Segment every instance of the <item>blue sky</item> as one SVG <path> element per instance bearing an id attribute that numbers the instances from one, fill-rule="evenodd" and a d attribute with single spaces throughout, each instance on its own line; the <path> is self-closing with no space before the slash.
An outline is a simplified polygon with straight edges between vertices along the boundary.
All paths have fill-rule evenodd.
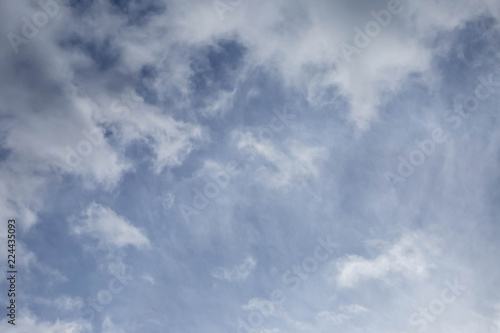
<path id="1" fill-rule="evenodd" d="M 430 333 L 445 332 L 500 332 L 499 254 L 499 194 L 500 133 L 497 110 L 500 102 L 500 4 L 491 0 L 467 1 L 354 0 L 316 1 L 104 0 L 82 1 L 44 0 L 0 3 L 2 45 L 0 53 L 0 213 L 4 225 L 0 229 L 0 300 L 7 305 L 7 219 L 17 219 L 17 312 L 15 328 L 2 313 L 1 332 L 114 333 L 145 332 L 349 332 Z"/>

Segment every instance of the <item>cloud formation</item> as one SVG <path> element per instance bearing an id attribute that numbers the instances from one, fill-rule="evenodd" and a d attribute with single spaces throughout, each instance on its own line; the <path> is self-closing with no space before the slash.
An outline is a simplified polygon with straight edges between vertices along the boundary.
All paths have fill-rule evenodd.
<path id="1" fill-rule="evenodd" d="M 109 0 L 78 1 L 46 0 L 38 1 L 5 1 L 0 4 L 0 101 L 0 220 L 16 219 L 19 315 L 16 330 L 30 332 L 251 332 L 330 332 L 333 326 L 344 332 L 416 332 L 425 325 L 426 332 L 494 332 L 499 329 L 498 256 L 498 171 L 500 135 L 498 129 L 500 6 L 498 1 L 322 0 L 233 1 Z M 383 177 L 413 152 L 440 127 L 448 136 L 396 187 Z M 475 104 L 471 98 L 482 79 L 490 77 L 489 97 Z M 7 253 L 0 253 L 0 291 L 7 291 Z M 323 257 L 316 240 L 327 235 L 338 247 Z M 450 288 L 455 282 L 468 288 L 450 302 Z M 0 227 L 0 248 L 7 249 L 8 232 Z M 5 317 L 0 322 L 1 332 L 13 332 Z"/>
<path id="2" fill-rule="evenodd" d="M 73 217 L 72 233 L 78 236 L 86 236 L 98 240 L 98 246 L 105 248 L 120 248 L 128 246 L 133 246 L 139 249 L 148 248 L 150 244 L 148 239 L 141 230 L 134 226 L 128 221 L 114 212 L 114 211 L 107 207 L 104 207 L 96 203 L 92 203 L 82 213 L 80 217 Z"/>
<path id="3" fill-rule="evenodd" d="M 215 268 L 212 272 L 212 276 L 215 278 L 232 282 L 240 282 L 245 281 L 256 266 L 257 262 L 253 257 L 249 256 L 241 264 L 230 268 L 220 267 Z"/>

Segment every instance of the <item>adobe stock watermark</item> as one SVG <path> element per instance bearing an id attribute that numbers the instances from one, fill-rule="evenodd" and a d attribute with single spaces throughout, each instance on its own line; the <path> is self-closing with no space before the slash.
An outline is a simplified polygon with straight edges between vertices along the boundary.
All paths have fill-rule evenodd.
<path id="1" fill-rule="evenodd" d="M 77 310 L 78 315 L 87 319 L 90 323 L 96 318 L 96 312 L 101 313 L 106 305 L 110 304 L 113 299 L 113 296 L 121 293 L 129 283 L 135 279 L 133 275 L 131 275 L 132 271 L 132 267 L 129 267 L 131 271 L 127 272 L 126 271 L 127 266 L 120 264 L 115 264 L 111 271 L 114 278 L 110 279 L 106 288 L 101 289 L 97 292 L 96 296 L 87 298 L 85 305 Z"/>
<path id="2" fill-rule="evenodd" d="M 65 164 L 62 164 L 56 161 L 51 162 L 51 168 L 54 170 L 59 181 L 62 181 L 62 172 L 68 173 L 79 166 L 83 161 L 86 158 L 92 154 L 94 149 L 99 146 L 104 142 L 104 132 L 99 128 L 95 128 L 90 131 L 86 129 L 81 131 L 82 136 L 86 138 L 81 140 L 73 147 L 67 145 L 65 148 L 66 152 L 64 160 Z M 113 102 L 111 108 L 114 116 L 122 117 L 138 106 L 138 102 L 143 100 L 132 90 L 126 92 L 122 93 L 121 98 Z M 103 122 L 110 121 L 111 118 L 105 117 L 102 120 Z"/>
<path id="3" fill-rule="evenodd" d="M 370 14 L 374 19 L 365 24 L 364 31 L 357 26 L 354 28 L 355 34 L 353 42 L 354 42 L 354 46 L 344 42 L 340 43 L 340 48 L 345 59 L 349 64 L 352 60 L 353 54 L 360 54 L 361 50 L 369 46 L 372 40 L 378 36 L 381 33 L 382 29 L 388 27 L 392 20 L 393 15 L 399 14 L 404 10 L 400 0 L 390 0 L 387 5 L 387 10 L 384 9 L 377 12 L 371 9 Z"/>
<path id="4" fill-rule="evenodd" d="M 238 7 L 239 7 L 243 0 L 224 0 L 226 1 L 218 0 L 214 0 L 212 3 L 214 9 L 218 16 L 221 21 L 224 21 L 226 13 L 231 12 L 232 12 Z"/>
<path id="5" fill-rule="evenodd" d="M 300 264 L 295 264 L 282 274 L 282 282 L 292 291 L 297 290 L 303 281 L 307 280 L 312 274 L 316 273 L 319 267 L 320 263 L 326 262 L 335 252 L 339 245 L 333 242 L 330 235 L 324 239 L 320 237 L 316 238 L 318 244 L 315 248 L 312 256 L 309 256 L 303 259 Z M 273 313 L 276 306 L 282 305 L 286 299 L 285 292 L 281 289 L 275 289 L 270 293 L 269 300 L 260 301 L 257 305 L 257 309 L 251 311 L 245 319 L 238 317 L 238 322 L 237 333 L 250 333 L 259 328 L 263 325 L 265 316 Z"/>
<path id="6" fill-rule="evenodd" d="M 453 283 L 446 280 L 445 282 L 446 286 L 441 292 L 439 296 L 428 303 L 428 305 L 420 308 L 409 317 L 409 325 L 415 328 L 417 332 L 424 332 L 427 328 L 429 324 L 435 322 L 438 317 L 445 312 L 448 307 L 457 300 L 457 298 L 467 291 L 468 287 L 455 279 Z M 405 331 L 400 333 L 406 333 Z"/>
<path id="7" fill-rule="evenodd" d="M 40 30 L 48 24 L 50 20 L 56 16 L 60 11 L 60 5 L 64 6 L 68 4 L 68 0 L 38 0 L 37 2 L 40 10 L 36 12 L 30 17 L 23 16 L 21 19 L 21 25 L 19 33 L 13 32 L 8 32 L 6 35 L 13 49 L 14 53 L 19 54 L 19 47 L 24 44 L 28 44 L 31 40 L 37 36 Z"/>
<path id="8" fill-rule="evenodd" d="M 400 155 L 398 156 L 399 164 L 397 169 L 398 175 L 391 172 L 386 172 L 385 175 L 386 181 L 393 185 L 399 182 L 403 182 L 414 173 L 416 169 L 424 163 L 426 159 L 433 155 L 436 150 L 436 146 L 449 140 L 449 136 L 440 128 L 435 128 L 432 133 L 431 138 L 425 139 L 421 141 L 416 140 L 415 142 L 417 147 L 411 151 L 407 159 Z"/>
<path id="9" fill-rule="evenodd" d="M 240 163 L 236 160 L 231 160 L 226 165 L 224 169 L 210 173 L 211 181 L 205 183 L 201 190 L 197 188 L 193 188 L 194 195 L 192 201 L 192 205 L 184 203 L 179 203 L 178 208 L 185 222 L 190 224 L 191 220 L 191 216 L 200 214 L 202 210 L 206 209 L 209 205 L 211 201 L 219 196 L 223 189 L 227 187 L 231 181 L 231 177 L 236 176 L 239 172 Z M 288 112 L 285 107 L 282 113 L 276 110 L 273 110 L 274 115 L 267 126 L 261 127 L 257 130 L 257 134 L 259 141 L 272 140 L 275 133 L 281 132 L 290 124 L 290 120 L 296 116 Z M 250 161 L 254 159 L 256 154 L 254 151 L 250 151 L 249 156 L 244 156 L 244 160 Z"/>
<path id="10" fill-rule="evenodd" d="M 420 141 L 416 141 L 416 148 L 411 151 L 407 159 L 402 156 L 398 156 L 399 164 L 397 168 L 397 174 L 390 172 L 386 172 L 384 176 L 386 180 L 393 187 L 398 183 L 405 182 L 407 178 L 414 174 L 417 168 L 421 166 L 436 150 L 437 145 L 446 142 L 451 137 L 441 128 L 437 128 L 432 131 L 430 138 Z M 478 76 L 479 83 L 474 90 L 473 94 L 464 98 L 461 103 L 455 103 L 452 112 L 448 112 L 444 117 L 446 123 L 450 123 L 452 130 L 456 130 L 462 126 L 464 119 L 468 119 L 471 115 L 479 109 L 481 101 L 485 101 L 500 90 L 500 81 L 494 81 L 493 73 L 486 76 Z M 495 72 L 500 75 L 500 69 L 496 69 Z"/>

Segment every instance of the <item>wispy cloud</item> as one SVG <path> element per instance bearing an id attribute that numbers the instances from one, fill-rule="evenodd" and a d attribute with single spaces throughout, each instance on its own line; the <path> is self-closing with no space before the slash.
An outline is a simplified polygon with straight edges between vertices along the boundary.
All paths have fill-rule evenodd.
<path id="1" fill-rule="evenodd" d="M 89 205 L 82 213 L 79 217 L 71 217 L 72 227 L 72 234 L 79 236 L 86 236 L 98 240 L 98 246 L 105 248 L 122 248 L 130 245 L 140 249 L 148 248 L 150 243 L 146 235 L 139 229 L 133 225 L 126 219 L 120 216 L 110 209 L 94 202 Z"/>
<path id="2" fill-rule="evenodd" d="M 340 287 L 353 287 L 360 281 L 366 279 L 384 279 L 389 273 L 397 273 L 402 274 L 410 278 L 425 278 L 428 274 L 433 265 L 432 260 L 432 255 L 436 255 L 439 249 L 430 238 L 418 233 L 405 234 L 400 240 L 389 248 L 383 253 L 372 259 L 366 259 L 362 257 L 354 255 L 349 255 L 344 259 L 340 259 L 337 264 L 338 270 L 337 282 Z"/>
<path id="3" fill-rule="evenodd" d="M 272 1 L 204 0 L 1 1 L 0 20 L 0 167 L 0 225 L 16 218 L 16 266 L 19 270 L 16 328 L 0 319 L 0 332 L 166 332 L 330 332 L 333 326 L 347 333 L 410 331 L 425 319 L 428 333 L 454 331 L 493 332 L 499 324 L 497 282 L 500 278 L 498 237 L 500 136 L 498 110 L 500 82 L 494 72 L 499 67 L 500 3 L 494 0 L 417 1 L 403 0 L 276 0 Z M 401 155 L 415 167 L 402 186 L 388 187 L 383 175 L 397 167 Z M 424 164 L 414 151 L 437 127 L 454 136 L 428 149 Z M 7 292 L 7 230 L 0 226 L 0 292 Z M 447 282 L 462 276 L 467 289 L 453 302 Z M 358 48 L 346 62 L 345 43 Z M 20 44 L 12 48 L 12 35 Z"/>
<path id="4" fill-rule="evenodd" d="M 212 272 L 212 276 L 215 278 L 232 282 L 240 282 L 245 281 L 256 266 L 257 262 L 252 256 L 248 256 L 242 264 L 232 267 L 228 268 L 224 267 L 219 267 L 215 268 Z"/>

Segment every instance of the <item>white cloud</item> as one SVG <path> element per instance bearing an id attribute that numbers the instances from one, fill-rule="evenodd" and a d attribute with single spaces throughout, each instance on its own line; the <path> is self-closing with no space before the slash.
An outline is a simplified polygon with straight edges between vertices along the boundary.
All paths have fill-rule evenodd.
<path id="1" fill-rule="evenodd" d="M 238 282 L 245 281 L 256 266 L 256 261 L 252 256 L 248 256 L 242 264 L 236 266 L 231 268 L 219 267 L 215 268 L 212 272 L 212 276 L 218 279 L 234 282 L 236 281 Z"/>
<path id="2" fill-rule="evenodd" d="M 399 273 L 404 275 L 409 278 L 425 278 L 433 266 L 431 259 L 436 254 L 438 250 L 430 237 L 426 237 L 422 234 L 415 233 L 404 235 L 401 239 L 384 253 L 371 260 L 355 255 L 350 255 L 345 259 L 341 259 L 337 262 L 338 274 L 336 280 L 339 287 L 352 287 L 358 283 L 361 279 L 382 279 L 390 273 Z"/>
<path id="3" fill-rule="evenodd" d="M 0 113 L 9 117 L 4 130 L 6 147 L 12 151 L 7 160 L 13 168 L 0 168 L 1 178 L 9 192 L 0 194 L 0 207 L 4 215 L 19 215 L 27 228 L 36 223 L 38 211 L 43 207 L 45 187 L 55 176 L 49 167 L 52 162 L 65 164 L 66 146 L 75 147 L 82 139 L 80 129 L 97 129 L 97 120 L 107 114 L 123 89 L 133 85 L 122 80 L 122 75 L 135 75 L 146 65 L 158 65 L 161 83 L 156 89 L 162 102 L 166 96 L 172 97 L 177 108 L 189 108 L 193 91 L 191 86 L 190 51 L 201 46 L 213 45 L 215 40 L 233 36 L 248 49 L 246 68 L 256 64 L 279 74 L 287 86 L 297 88 L 307 96 L 311 106 L 330 104 L 334 98 L 324 92 L 335 87 L 350 103 L 347 117 L 361 129 L 366 129 L 377 119 L 380 107 L 395 94 L 411 73 L 423 73 L 428 84 L 440 79 L 431 66 L 432 56 L 446 49 L 446 42 L 436 49 L 430 42 L 438 33 L 459 28 L 468 20 L 485 14 L 500 18 L 498 3 L 494 0 L 468 1 L 434 1 L 418 3 L 402 0 L 404 11 L 396 17 L 350 65 L 343 60 L 339 46 L 342 41 L 353 42 L 355 25 L 363 27 L 371 18 L 369 11 L 387 8 L 387 1 L 358 2 L 353 7 L 350 0 L 306 2 L 283 0 L 266 3 L 262 1 L 245 1 L 221 23 L 211 3 L 202 0 L 172 6 L 163 14 L 151 18 L 147 24 L 139 28 L 128 26 L 126 18 L 110 14 L 111 6 L 105 2 L 96 2 L 90 9 L 92 19 L 74 20 L 68 8 L 60 7 L 61 12 L 16 54 L 8 46 L 0 51 L 0 65 L 4 75 L 0 83 L 0 96 L 4 102 Z M 127 145 L 136 140 L 144 140 L 154 153 L 153 170 L 158 173 L 166 168 L 179 166 L 191 152 L 201 146 L 208 136 L 199 125 L 179 121 L 165 115 L 165 111 L 140 102 L 138 107 L 128 116 L 116 121 L 123 130 L 120 147 L 113 147 L 106 141 L 79 165 L 67 173 L 81 178 L 89 186 L 101 186 L 113 189 L 132 166 L 122 156 Z M 79 76 L 76 71 L 91 68 L 92 60 L 85 52 L 61 50 L 59 40 L 85 30 L 99 42 L 111 35 L 121 51 L 119 68 L 108 76 L 95 75 Z M 18 29 L 23 15 L 39 8 L 26 3 L 9 3 L 6 12 L 13 13 L 0 24 L 4 36 L 9 31 Z M 231 108 L 235 89 L 230 92 L 215 91 L 213 100 L 201 113 L 205 115 L 221 115 Z M 22 70 L 11 63 L 22 63 L 29 54 L 36 54 L 29 70 Z M 290 181 L 284 173 L 283 178 L 273 177 L 272 185 L 283 186 Z M 17 188 L 4 179 L 24 179 L 24 185 Z M 6 200 L 11 192 L 18 200 Z M 252 71 L 241 71 L 243 76 Z"/>
<path id="4" fill-rule="evenodd" d="M 344 314 L 334 313 L 336 312 L 321 311 L 323 312 L 318 313 L 316 317 L 317 321 L 327 321 L 333 324 L 334 325 L 339 326 L 343 324 L 351 318 L 348 315 Z"/>
<path id="5" fill-rule="evenodd" d="M 26 273 L 27 277 L 31 275 L 35 276 L 39 278 L 42 277 L 47 278 L 48 284 L 68 282 L 68 278 L 58 269 L 48 265 L 26 246 L 26 244 L 18 239 L 16 243 L 16 250 L 17 256 L 16 265 L 20 266 L 22 270 Z M 0 246 L 7 248 L 7 239 L 0 239 Z M 7 256 L 4 258 L 0 258 L 0 264 L 7 265 Z M 5 272 L 0 272 L 0 278 L 4 277 Z"/>
<path id="6" fill-rule="evenodd" d="M 141 230 L 132 225 L 128 220 L 118 215 L 111 209 L 92 202 L 79 218 L 73 217 L 70 219 L 72 223 L 72 233 L 76 235 L 85 235 L 98 240 L 100 247 L 113 248 L 122 248 L 129 245 L 141 249 L 147 248 L 151 245 L 148 239 Z"/>
<path id="7" fill-rule="evenodd" d="M 500 303 L 496 305 L 495 308 L 496 311 L 495 316 L 492 323 L 493 327 L 495 327 L 496 330 L 500 330 Z"/>
<path id="8" fill-rule="evenodd" d="M 261 298 L 252 298 L 248 303 L 248 304 L 242 306 L 242 308 L 248 311 L 258 311 L 267 317 L 275 314 L 276 308 L 275 310 L 275 305 L 269 301 Z"/>
<path id="9" fill-rule="evenodd" d="M 340 312 L 322 311 L 316 315 L 316 318 L 319 322 L 327 325 L 332 324 L 337 326 L 341 326 L 350 320 L 357 315 L 369 311 L 364 307 L 357 304 L 353 304 L 339 307 Z"/>
<path id="10" fill-rule="evenodd" d="M 281 0 L 273 1 L 245 1 L 221 23 L 208 0 L 194 0 L 189 2 L 170 2 L 165 13 L 138 27 L 130 24 L 124 16 L 109 13 L 110 1 L 95 1 L 79 19 L 65 9 L 14 57 L 8 46 L 0 50 L 0 85 L 1 143 L 9 153 L 1 156 L 0 173 L 0 210 L 5 217 L 17 217 L 26 230 L 35 224 L 47 198 L 47 188 L 55 178 L 49 166 L 53 160 L 64 164 L 66 145 L 75 148 L 82 139 L 81 130 L 101 128 L 99 122 L 109 111 L 123 89 L 137 86 L 138 75 L 145 65 L 161 63 L 159 74 L 162 81 L 154 88 L 161 106 L 153 106 L 141 100 L 128 115 L 111 120 L 114 132 L 79 165 L 67 173 L 92 188 L 115 189 L 134 165 L 125 158 L 125 151 L 137 142 L 144 142 L 153 155 L 151 165 L 155 174 L 182 165 L 187 157 L 209 140 L 205 128 L 197 123 L 197 112 L 206 117 L 223 117 L 230 114 L 240 89 L 213 92 L 207 106 L 194 112 L 191 108 L 193 96 L 191 54 L 221 38 L 234 38 L 248 48 L 244 68 L 257 67 L 285 86 L 283 91 L 297 93 L 298 100 L 306 96 L 309 106 L 332 106 L 331 112 L 343 115 L 360 129 L 367 129 L 378 117 L 384 104 L 394 96 L 412 73 L 424 73 L 419 83 L 429 86 L 439 81 L 440 72 L 434 68 L 436 54 L 446 54 L 448 38 L 437 42 L 434 37 L 461 27 L 467 21 L 486 13 L 500 18 L 498 0 L 403 2 L 406 10 L 347 66 L 338 49 L 341 41 L 351 42 L 354 35 L 352 28 L 366 23 L 369 11 L 386 8 L 387 1 L 324 0 L 314 1 Z M 425 236 L 407 236 L 374 258 L 351 256 L 339 261 L 337 281 L 342 293 L 364 279 L 384 279 L 393 274 L 422 279 L 428 276 L 433 264 L 429 256 L 434 249 Z M 327 151 L 295 140 L 282 143 L 259 142 L 251 136 L 236 143 L 254 143 L 259 159 L 265 162 L 257 173 L 257 181 L 271 188 L 284 189 L 323 179 L 322 163 Z M 145 233 L 131 222 L 106 207 L 93 204 L 71 222 L 74 233 L 96 239 L 101 247 L 121 248 L 128 246 L 147 248 L 150 243 Z M 94 59 L 83 49 L 94 42 L 107 40 L 112 35 L 111 47 L 117 46 L 120 59 L 115 68 L 98 72 L 94 67 Z M 45 322 L 31 316 L 19 318 L 26 332 L 84 332 L 86 325 L 68 321 Z M 2 33 L 20 28 L 20 18 L 34 11 L 29 2 L 7 2 L 0 25 Z M 243 264 L 230 268 L 219 267 L 212 272 L 215 278 L 230 281 L 244 281 L 255 268 L 256 261 L 250 257 Z M 21 258 L 34 271 L 49 275 L 52 281 L 66 281 L 63 274 L 39 263 L 39 258 L 27 250 Z M 350 305 L 333 312 L 321 312 L 319 317 L 341 323 L 351 315 L 367 312 L 361 306 Z M 402 191 L 400 209 L 412 215 L 421 208 L 403 203 L 411 195 Z M 68 37 L 79 37 L 84 32 L 82 49 L 63 46 Z M 477 327 L 460 327 L 456 318 L 450 318 L 449 331 L 481 330 Z M 79 300 L 56 299 L 61 310 L 73 308 Z M 109 332 L 122 331 L 107 317 L 101 329 Z M 176 192 L 170 192 L 161 201 L 167 209 L 173 206 Z M 474 175 L 458 174 L 464 182 L 485 176 L 476 169 Z M 378 202 L 365 202 L 364 191 L 359 204 L 375 205 L 379 211 L 389 211 Z M 477 191 L 481 206 L 481 212 L 487 211 L 488 204 L 482 192 Z M 231 205 L 221 216 L 233 220 L 237 212 Z M 347 110 L 334 103 L 340 96 L 348 102 Z M 247 309 L 256 309 L 263 300 L 255 299 L 247 305 Z M 495 251 L 468 251 L 465 247 L 461 254 L 491 253 Z M 454 169 L 461 170 L 460 163 L 447 158 Z M 319 230 L 318 223 L 311 219 L 311 232 Z M 469 308 L 483 307 L 476 297 Z M 289 319 L 296 332 L 306 330 Z M 475 258 L 474 265 L 484 266 L 484 258 Z M 487 286 L 482 273 L 476 284 Z M 300 302 L 300 313 L 308 312 L 304 305 L 311 303 Z M 470 321 L 475 319 L 468 311 L 469 316 L 455 316 Z M 262 332 L 277 332 L 283 330 L 262 328 Z M 144 281 L 155 282 L 149 275 L 142 275 Z M 245 71 L 236 85 L 247 80 Z M 489 226 L 480 222 L 482 231 Z M 453 172 L 445 176 L 453 181 Z M 493 320 L 500 326 L 498 314 Z M 375 311 L 375 301 L 368 306 Z M 433 327 L 431 332 L 445 331 Z M 202 228 L 214 228 L 211 223 Z"/>
<path id="11" fill-rule="evenodd" d="M 156 283 L 154 278 L 149 274 L 144 274 L 139 277 L 145 281 L 146 281 L 152 285 L 155 285 Z"/>
<path id="12" fill-rule="evenodd" d="M 13 218 L 20 222 L 19 225 L 27 230 L 33 226 L 38 221 L 37 212 L 42 208 L 43 204 L 42 198 L 45 193 L 45 188 L 46 182 L 43 177 L 37 176 L 32 173 L 25 173 L 23 177 L 20 177 L 18 171 L 8 167 L 0 168 L 0 208 L 3 220 L 11 219 Z"/>
<path id="13" fill-rule="evenodd" d="M 72 297 L 67 295 L 63 295 L 54 299 L 52 298 L 37 298 L 33 299 L 33 303 L 38 303 L 48 307 L 57 308 L 58 311 L 63 312 L 73 312 L 83 307 L 85 302 L 79 297 Z"/>
<path id="14" fill-rule="evenodd" d="M 79 320 L 75 321 L 61 320 L 56 320 L 55 322 L 43 321 L 26 309 L 20 309 L 18 317 L 16 319 L 15 326 L 8 324 L 7 319 L 3 319 L 0 323 L 0 327 L 3 332 L 26 332 L 49 333 L 90 333 L 92 329 L 91 324 L 85 321 Z M 13 327 L 16 329 L 12 330 Z"/>
<path id="15" fill-rule="evenodd" d="M 117 325 L 112 321 L 110 317 L 106 317 L 103 322 L 102 327 L 102 333 L 125 333 L 125 330 Z"/>
<path id="16" fill-rule="evenodd" d="M 334 87 L 350 102 L 350 108 L 347 117 L 361 129 L 367 129 L 378 117 L 380 107 L 397 93 L 402 84 L 413 73 L 423 73 L 424 83 L 430 83 L 440 78 L 432 66 L 432 56 L 443 49 L 444 45 L 436 49 L 429 37 L 435 37 L 440 31 L 450 31 L 460 27 L 467 20 L 476 18 L 482 14 L 499 16 L 499 5 L 492 0 L 483 0 L 472 3 L 464 0 L 451 2 L 431 1 L 424 4 L 401 0 L 403 12 L 393 15 L 390 25 L 382 29 L 381 33 L 373 38 L 369 46 L 362 49 L 351 64 L 346 63 L 340 48 L 342 41 L 353 45 L 355 27 L 365 28 L 366 24 L 373 19 L 369 12 L 387 9 L 389 0 L 352 3 L 351 0 L 306 2 L 282 0 L 272 2 L 246 1 L 231 13 L 227 13 L 227 19 L 221 22 L 212 7 L 212 3 L 199 1 L 193 6 L 177 6 L 164 17 L 158 17 L 153 26 L 167 24 L 180 33 L 175 36 L 165 36 L 164 42 L 171 45 L 179 41 L 190 41 L 193 45 L 210 44 L 217 38 L 236 36 L 249 50 L 248 61 L 276 71 L 288 86 L 294 86 L 308 95 L 311 106 L 323 105 L 332 101 L 332 97 L 322 93 L 327 89 Z M 175 59 L 180 68 L 186 68 L 186 59 Z M 186 86 L 185 80 L 176 79 L 182 87 Z M 183 75 L 189 75 L 187 70 Z"/>
<path id="17" fill-rule="evenodd" d="M 350 305 L 342 306 L 338 309 L 340 310 L 347 313 L 353 314 L 357 314 L 365 312 L 369 311 L 368 310 L 368 309 L 358 304 L 352 304 Z"/>
<path id="18" fill-rule="evenodd" d="M 169 116 L 160 113 L 155 108 L 143 106 L 139 110 L 132 112 L 126 117 L 120 120 L 120 124 L 122 128 L 122 140 L 123 144 L 128 144 L 135 140 L 141 140 L 150 146 L 154 153 L 155 157 L 153 163 L 153 168 L 155 173 L 159 173 L 165 168 L 179 166 L 192 151 L 208 139 L 208 135 L 200 126 L 178 121 Z"/>
<path id="19" fill-rule="evenodd" d="M 78 298 L 71 297 L 66 295 L 64 295 L 55 299 L 54 302 L 55 303 L 57 308 L 61 311 L 74 311 L 80 308 L 83 304 L 83 303 L 82 299 Z"/>
<path id="20" fill-rule="evenodd" d="M 262 163 L 256 171 L 256 179 L 266 186 L 273 188 L 289 188 L 304 185 L 310 180 L 317 180 L 319 177 L 321 164 L 329 156 L 325 148 L 313 146 L 308 146 L 295 140 L 286 142 L 286 145 L 283 150 L 276 146 L 273 142 L 264 140 L 259 140 L 251 132 L 235 132 L 236 144 L 239 150 L 247 151 L 245 150 L 254 151 L 256 155 L 262 158 L 274 167 L 269 167 Z"/>

